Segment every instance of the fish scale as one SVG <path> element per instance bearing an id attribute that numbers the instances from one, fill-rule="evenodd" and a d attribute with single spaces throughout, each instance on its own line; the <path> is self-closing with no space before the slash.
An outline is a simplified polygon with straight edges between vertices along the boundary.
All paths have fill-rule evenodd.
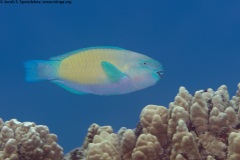
<path id="1" fill-rule="evenodd" d="M 98 82 L 101 83 L 106 79 L 106 75 L 101 67 L 101 62 L 102 60 L 111 61 L 111 59 L 104 56 L 102 58 L 98 55 L 103 54 L 108 54 L 108 52 L 104 52 L 100 53 L 96 53 L 92 52 L 86 53 L 79 53 L 71 57 L 64 59 L 59 67 L 59 75 L 61 78 L 76 82 L 83 84 L 94 84 Z M 92 55 L 90 56 L 86 56 L 86 54 Z"/>

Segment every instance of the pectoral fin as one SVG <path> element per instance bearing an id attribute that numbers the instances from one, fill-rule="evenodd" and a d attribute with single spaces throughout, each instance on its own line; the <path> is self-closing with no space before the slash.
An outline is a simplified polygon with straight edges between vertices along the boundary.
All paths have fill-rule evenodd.
<path id="1" fill-rule="evenodd" d="M 106 61 L 102 61 L 101 64 L 104 70 L 108 77 L 111 81 L 118 81 L 124 77 L 125 76 L 126 76 L 125 74 L 120 71 L 117 67 L 110 63 Z"/>

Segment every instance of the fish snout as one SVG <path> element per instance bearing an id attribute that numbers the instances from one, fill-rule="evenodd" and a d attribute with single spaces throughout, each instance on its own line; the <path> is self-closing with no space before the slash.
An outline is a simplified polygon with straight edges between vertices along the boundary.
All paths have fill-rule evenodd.
<path id="1" fill-rule="evenodd" d="M 157 73 L 162 79 L 163 75 L 163 71 L 158 71 Z"/>

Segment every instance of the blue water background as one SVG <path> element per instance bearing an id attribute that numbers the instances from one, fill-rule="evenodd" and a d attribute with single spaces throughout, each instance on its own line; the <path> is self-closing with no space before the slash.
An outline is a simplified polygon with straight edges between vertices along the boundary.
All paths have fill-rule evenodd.
<path id="1" fill-rule="evenodd" d="M 166 106 L 173 100 L 180 86 L 185 86 L 191 94 L 197 90 L 211 88 L 215 90 L 222 84 L 227 85 L 231 96 L 235 94 L 240 77 L 240 1 L 223 1 L 219 0 L 207 1 L 171 1 L 155 0 L 151 1 L 135 0 L 131 1 L 127 0 L 116 1 L 96 0 L 89 1 L 73 0 L 71 5 L 42 5 L 0 4 L 0 109 L 0 116 L 5 121 L 16 117 L 20 121 L 29 121 L 49 126 L 51 132 L 58 135 L 58 142 L 64 149 L 65 153 L 82 144 L 88 128 L 93 122 L 102 125 L 111 125 L 116 132 L 121 127 L 134 128 L 139 121 L 139 115 L 143 107 L 148 104 L 154 104 Z M 165 71 L 164 77 L 156 86 L 129 94 L 117 96 L 102 96 L 88 95 L 82 96 L 73 94 L 49 82 L 28 83 L 24 82 L 24 71 L 23 62 L 32 59 L 45 59 L 81 48 L 102 45 L 118 46 L 147 55 L 163 63 Z"/>

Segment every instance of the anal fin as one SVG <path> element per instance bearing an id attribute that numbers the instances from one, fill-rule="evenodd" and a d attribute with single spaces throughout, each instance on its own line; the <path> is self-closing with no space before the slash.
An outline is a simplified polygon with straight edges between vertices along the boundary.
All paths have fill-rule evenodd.
<path id="1" fill-rule="evenodd" d="M 63 81 L 59 80 L 53 80 L 50 82 L 54 83 L 68 91 L 72 93 L 81 95 L 88 94 L 84 92 L 81 92 L 72 88 L 65 85 Z"/>

